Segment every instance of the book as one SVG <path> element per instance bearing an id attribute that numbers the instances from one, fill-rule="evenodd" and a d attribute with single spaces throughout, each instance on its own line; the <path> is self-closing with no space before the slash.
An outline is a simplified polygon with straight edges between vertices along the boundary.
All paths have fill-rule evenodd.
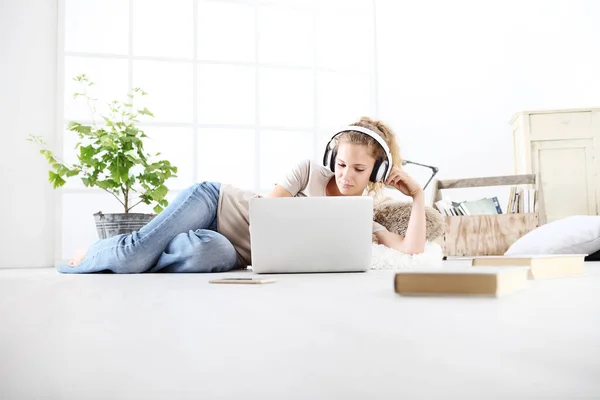
<path id="1" fill-rule="evenodd" d="M 485 198 L 480 200 L 474 201 L 468 201 L 461 203 L 468 211 L 472 215 L 489 215 L 498 214 L 502 211 L 498 212 L 497 202 L 497 198 Z"/>
<path id="2" fill-rule="evenodd" d="M 456 202 L 443 199 L 436 202 L 435 205 L 442 215 L 453 216 L 482 215 L 502 214 L 502 210 L 497 197 L 490 198 L 486 198 L 474 201 L 468 201 Z"/>
<path id="3" fill-rule="evenodd" d="M 510 188 L 509 201 L 507 208 L 507 213 L 532 213 L 536 212 L 537 190 L 532 188 L 526 189 L 521 188 L 517 186 L 514 186 Z"/>
<path id="4" fill-rule="evenodd" d="M 534 255 L 512 256 L 478 256 L 473 258 L 472 262 L 472 266 L 477 267 L 489 267 L 522 266 L 530 268 L 528 275 L 530 279 L 538 279 L 560 277 L 582 274 L 584 273 L 584 262 L 585 254 L 551 254 L 547 255 Z"/>
<path id="5" fill-rule="evenodd" d="M 510 190 L 507 208 L 507 213 L 513 213 L 513 205 L 514 207 L 513 201 L 515 194 L 516 187 L 512 186 Z"/>
<path id="6" fill-rule="evenodd" d="M 447 267 L 436 269 L 396 272 L 394 284 L 395 292 L 404 295 L 477 295 L 500 296 L 522 290 L 527 287 L 528 268 L 522 267 L 515 267 L 511 268 L 497 267 L 478 268 L 470 267 L 455 268 Z"/>

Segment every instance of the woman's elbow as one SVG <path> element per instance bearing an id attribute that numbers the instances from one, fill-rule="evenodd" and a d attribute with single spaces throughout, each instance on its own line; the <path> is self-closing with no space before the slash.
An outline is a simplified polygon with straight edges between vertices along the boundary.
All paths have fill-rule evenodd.
<path id="1" fill-rule="evenodd" d="M 415 255 L 423 253 L 425 249 L 425 245 L 416 244 L 413 244 L 409 245 L 402 246 L 404 247 L 401 251 L 406 254 L 411 255 Z"/>

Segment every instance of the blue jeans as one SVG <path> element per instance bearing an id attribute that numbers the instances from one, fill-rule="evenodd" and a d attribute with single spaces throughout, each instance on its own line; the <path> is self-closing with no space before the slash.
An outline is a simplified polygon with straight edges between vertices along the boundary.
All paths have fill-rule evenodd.
<path id="1" fill-rule="evenodd" d="M 64 273 L 89 273 L 107 271 L 119 273 L 166 272 L 226 272 L 239 267 L 237 254 L 231 242 L 217 231 L 216 221 L 220 183 L 204 182 L 191 186 L 180 193 L 174 201 L 152 220 L 138 231 L 130 234 L 123 234 L 97 241 L 89 248 L 85 259 L 77 266 L 59 265 L 58 271 Z"/>

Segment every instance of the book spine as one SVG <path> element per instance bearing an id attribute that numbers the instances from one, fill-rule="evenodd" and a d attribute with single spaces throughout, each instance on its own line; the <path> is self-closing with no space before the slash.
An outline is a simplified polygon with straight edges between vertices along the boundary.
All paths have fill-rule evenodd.
<path id="1" fill-rule="evenodd" d="M 498 214 L 502 214 L 502 210 L 499 203 L 498 198 L 496 196 L 492 198 L 492 199 L 496 208 L 496 210 Z"/>
<path id="2" fill-rule="evenodd" d="M 522 189 L 520 189 L 520 193 L 519 204 L 518 208 L 520 213 L 524 213 L 525 212 L 524 209 L 524 190 Z"/>

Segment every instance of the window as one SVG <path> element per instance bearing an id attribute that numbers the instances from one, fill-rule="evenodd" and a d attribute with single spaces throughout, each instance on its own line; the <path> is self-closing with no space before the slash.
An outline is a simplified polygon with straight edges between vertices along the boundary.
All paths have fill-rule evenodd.
<path id="1" fill-rule="evenodd" d="M 74 76 L 85 73 L 96 83 L 94 87 L 100 113 L 105 111 L 104 102 L 125 98 L 131 88 L 139 86 L 147 92 L 146 105 L 154 114 L 154 118 L 143 118 L 141 125 L 150 138 L 146 149 L 160 154 L 179 168 L 178 177 L 167 182 L 170 200 L 182 189 L 195 182 L 206 180 L 226 182 L 261 193 L 270 191 L 274 183 L 297 161 L 308 157 L 320 162 L 324 145 L 336 127 L 350 123 L 365 115 L 375 115 L 374 25 L 373 0 L 176 0 L 167 1 L 149 0 L 61 0 L 60 11 L 64 24 L 60 26 L 63 43 L 59 45 L 59 73 L 62 77 L 64 106 L 59 118 L 67 122 L 71 120 L 90 121 L 88 105 L 73 99 L 75 89 Z M 120 203 L 101 190 L 85 188 L 76 178 L 61 190 L 60 214 L 63 257 L 68 257 L 76 248 L 88 245 L 97 239 L 92 214 L 98 211 L 120 212 Z M 72 161 L 75 137 L 66 131 L 60 132 L 64 158 Z M 150 208 L 141 204 L 132 212 L 151 212 Z"/>

